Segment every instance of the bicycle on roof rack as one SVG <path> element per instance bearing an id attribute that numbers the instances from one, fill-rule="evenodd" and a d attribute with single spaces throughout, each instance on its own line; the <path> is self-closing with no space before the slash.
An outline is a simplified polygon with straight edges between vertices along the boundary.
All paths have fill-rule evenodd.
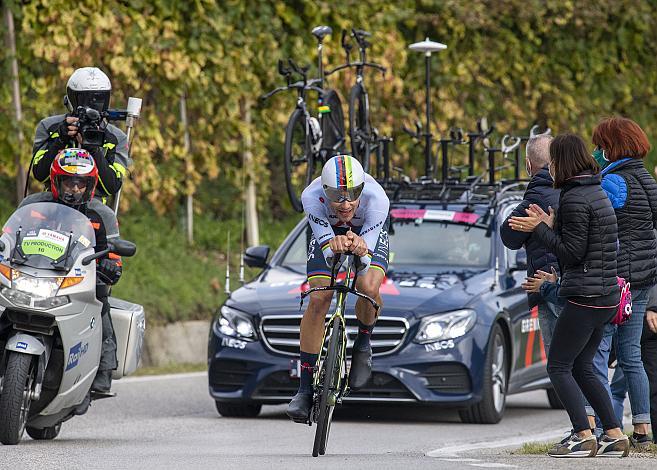
<path id="1" fill-rule="evenodd" d="M 295 109 L 291 114 L 285 129 L 284 164 L 286 187 L 292 207 L 296 212 L 303 212 L 303 207 L 300 198 L 302 192 L 310 183 L 327 160 L 336 154 L 343 153 L 345 140 L 344 119 L 341 100 L 335 90 L 324 88 L 324 76 L 322 54 L 324 36 L 331 34 L 332 30 L 329 26 L 319 26 L 311 30 L 318 42 L 318 78 L 308 79 L 309 66 L 298 66 L 292 59 L 278 60 L 278 71 L 286 80 L 286 86 L 279 87 L 261 96 L 263 102 L 272 96 L 282 91 L 297 90 L 297 101 Z M 307 104 L 307 92 L 316 92 L 318 96 L 318 113 L 317 118 L 312 114 Z M 293 82 L 293 75 L 302 78 Z"/>
<path id="2" fill-rule="evenodd" d="M 376 301 L 364 294 L 358 292 L 355 287 L 358 278 L 359 258 L 350 253 L 345 253 L 346 259 L 346 276 L 343 284 L 336 284 L 336 279 L 341 263 L 342 255 L 336 254 L 332 265 L 330 285 L 309 289 L 301 294 L 301 307 L 304 298 L 317 291 L 334 291 L 337 295 L 335 310 L 328 320 L 322 342 L 323 346 L 317 362 L 314 367 L 314 389 L 313 404 L 307 424 L 317 423 L 312 454 L 314 458 L 325 454 L 329 435 L 331 422 L 334 409 L 348 393 L 347 366 L 346 362 L 347 340 L 345 313 L 347 294 L 353 294 L 370 302 L 373 306 L 377 315 L 380 308 Z"/>
<path id="3" fill-rule="evenodd" d="M 376 151 L 380 145 L 378 131 L 371 123 L 369 97 L 364 81 L 365 68 L 369 67 L 380 71 L 385 74 L 386 68 L 378 64 L 367 61 L 367 50 L 372 44 L 366 39 L 372 35 L 366 31 L 352 28 L 350 35 L 346 30 L 342 30 L 342 36 L 341 43 L 346 55 L 346 63 L 326 72 L 325 76 L 329 76 L 334 73 L 349 68 L 356 68 L 356 83 L 351 87 L 348 104 L 349 132 L 351 143 L 352 155 L 360 161 L 364 169 L 367 173 L 370 168 L 370 155 Z M 350 55 L 353 46 L 349 40 L 349 35 L 356 41 L 359 51 L 359 60 L 352 63 Z"/>

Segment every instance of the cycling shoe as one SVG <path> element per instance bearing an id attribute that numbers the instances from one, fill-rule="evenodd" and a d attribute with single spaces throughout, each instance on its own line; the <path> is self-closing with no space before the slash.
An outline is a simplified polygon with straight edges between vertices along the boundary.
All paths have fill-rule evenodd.
<path id="1" fill-rule="evenodd" d="M 294 422 L 307 424 L 309 421 L 310 411 L 312 406 L 313 394 L 305 392 L 298 392 L 293 398 L 289 404 L 286 413 Z"/>
<path id="2" fill-rule="evenodd" d="M 362 389 L 368 381 L 370 379 L 372 367 L 372 351 L 371 346 L 364 350 L 354 350 L 352 354 L 351 368 L 349 375 L 349 387 L 353 390 Z"/>

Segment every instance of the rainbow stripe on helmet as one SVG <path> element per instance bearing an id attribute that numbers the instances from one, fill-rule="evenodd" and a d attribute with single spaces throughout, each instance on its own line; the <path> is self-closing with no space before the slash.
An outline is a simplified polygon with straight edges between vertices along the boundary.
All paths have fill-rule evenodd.
<path id="1" fill-rule="evenodd" d="M 336 172 L 336 187 L 350 188 L 354 187 L 353 178 L 353 173 L 351 159 L 349 156 L 344 155 L 340 155 L 335 158 Z"/>

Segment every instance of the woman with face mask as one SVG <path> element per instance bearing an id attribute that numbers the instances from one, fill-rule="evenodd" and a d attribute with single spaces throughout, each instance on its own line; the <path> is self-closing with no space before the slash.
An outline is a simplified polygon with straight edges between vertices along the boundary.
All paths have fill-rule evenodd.
<path id="1" fill-rule="evenodd" d="M 550 449 L 548 455 L 555 457 L 627 456 L 629 451 L 628 438 L 621 431 L 609 397 L 594 373 L 592 362 L 602 338 L 605 327 L 617 312 L 620 296 L 616 275 L 618 233 L 614 209 L 600 185 L 599 168 L 580 137 L 572 134 L 556 136 L 550 145 L 550 172 L 554 177 L 554 186 L 561 189 L 558 212 L 547 214 L 536 204 L 529 206 L 526 217 L 512 217 L 509 221 L 511 229 L 535 234 L 558 259 L 562 274 L 559 295 L 566 302 L 556 323 L 548 356 L 547 370 L 554 388 L 570 417 L 573 428 L 572 434 Z M 605 435 L 598 442 L 591 431 L 582 393 L 601 417 Z"/>
<path id="2" fill-rule="evenodd" d="M 608 324 L 594 361 L 594 367 L 600 379 L 608 389 L 608 360 L 613 339 L 618 363 L 610 391 L 617 419 L 622 422 L 625 395 L 629 391 L 634 430 L 633 443 L 640 445 L 649 443 L 648 433 L 650 420 L 649 381 L 641 358 L 641 341 L 649 289 L 657 283 L 657 242 L 654 231 L 657 226 L 657 183 L 644 166 L 643 159 L 651 148 L 646 135 L 637 123 L 627 118 L 615 117 L 602 120 L 594 130 L 592 139 L 595 146 L 593 156 L 603 169 L 602 187 L 608 195 L 616 214 L 619 234 L 618 275 L 630 282 L 632 295 L 633 313 L 628 321 L 617 327 Z M 587 413 L 591 418 L 594 414 L 592 408 L 587 407 Z M 654 376 L 657 372 L 649 370 Z"/>

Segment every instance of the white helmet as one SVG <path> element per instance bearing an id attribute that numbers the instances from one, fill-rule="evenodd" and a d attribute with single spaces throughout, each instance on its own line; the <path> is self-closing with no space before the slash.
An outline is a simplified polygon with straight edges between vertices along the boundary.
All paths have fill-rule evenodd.
<path id="1" fill-rule="evenodd" d="M 359 161 L 354 157 L 347 155 L 339 155 L 330 159 L 323 167 L 321 178 L 322 185 L 327 198 L 333 202 L 354 201 L 360 197 L 365 183 L 365 173 Z"/>
<path id="2" fill-rule="evenodd" d="M 109 107 L 111 88 L 111 83 L 108 77 L 103 71 L 96 67 L 84 67 L 76 69 L 68 80 L 66 96 L 71 111 L 75 111 L 80 106 L 93 108 L 100 112 L 106 111 Z"/>

